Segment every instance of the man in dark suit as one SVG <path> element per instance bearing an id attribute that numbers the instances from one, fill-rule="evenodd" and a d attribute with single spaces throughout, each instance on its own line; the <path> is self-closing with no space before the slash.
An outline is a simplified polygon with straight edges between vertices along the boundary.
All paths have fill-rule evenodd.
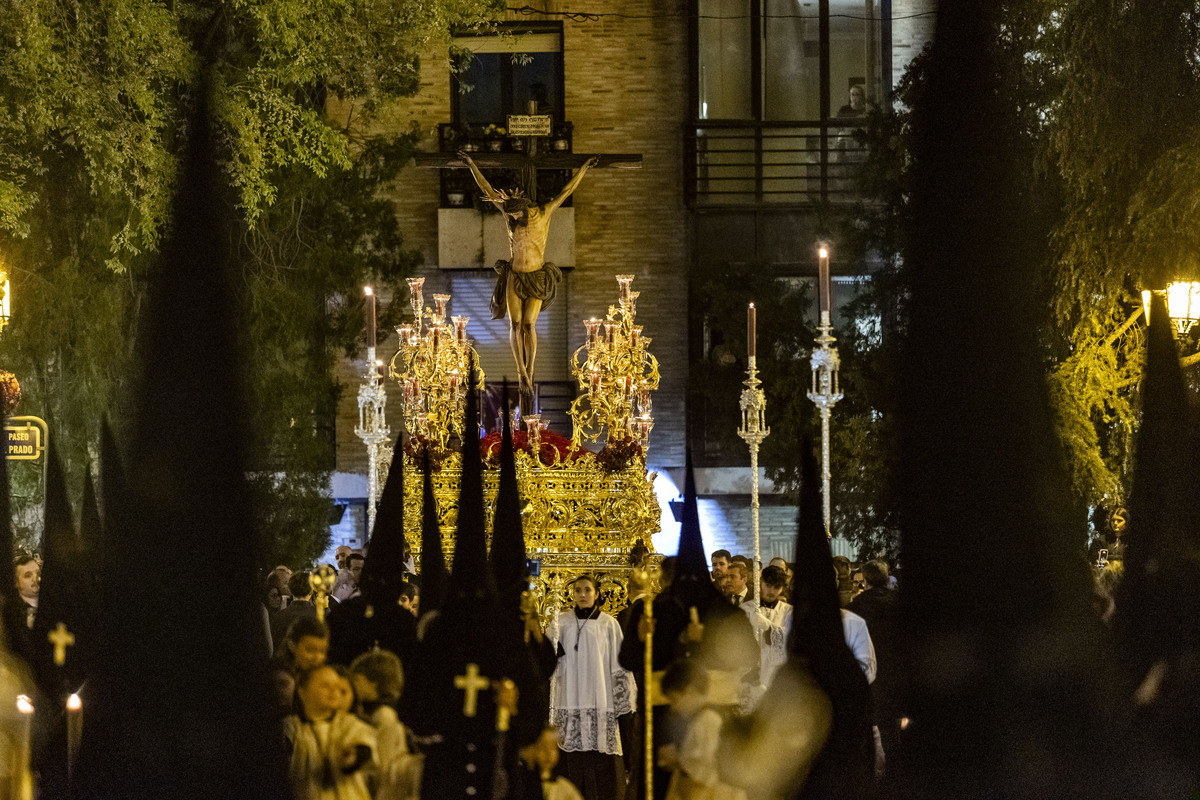
<path id="1" fill-rule="evenodd" d="M 312 600 L 312 590 L 309 578 L 309 571 L 300 571 L 292 574 L 288 581 L 288 589 L 293 599 L 288 605 L 274 616 L 271 621 L 271 634 L 277 653 L 288 629 L 295 620 L 302 617 L 317 617 L 316 608 Z"/>
<path id="2" fill-rule="evenodd" d="M 885 561 L 878 559 L 863 564 L 862 572 L 867 588 L 853 599 L 846 610 L 859 615 L 865 620 L 876 653 L 877 667 L 876 678 L 871 687 L 874 710 L 874 722 L 878 726 L 885 757 L 894 762 L 899 744 L 900 720 L 903 716 L 901 705 L 901 688 L 905 673 L 898 636 L 897 620 L 898 596 L 889 587 L 888 567 Z"/>

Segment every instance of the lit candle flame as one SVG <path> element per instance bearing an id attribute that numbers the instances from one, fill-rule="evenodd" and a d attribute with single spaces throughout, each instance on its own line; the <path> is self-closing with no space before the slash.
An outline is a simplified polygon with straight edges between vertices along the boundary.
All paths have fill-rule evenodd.
<path id="1" fill-rule="evenodd" d="M 82 707 L 82 703 L 81 699 L 77 693 L 72 693 L 67 700 L 66 707 L 68 711 L 80 711 Z"/>
<path id="2" fill-rule="evenodd" d="M 33 704 L 27 696 L 22 694 L 17 696 L 16 703 L 18 711 L 23 714 L 32 714 L 34 710 Z"/>
<path id="3" fill-rule="evenodd" d="M 368 286 L 364 286 L 364 295 L 369 296 L 373 295 L 373 291 L 372 287 Z"/>

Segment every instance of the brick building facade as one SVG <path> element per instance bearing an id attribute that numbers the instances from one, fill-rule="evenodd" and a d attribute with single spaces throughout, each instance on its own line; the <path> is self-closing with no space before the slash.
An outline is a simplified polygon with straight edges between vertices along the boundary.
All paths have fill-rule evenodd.
<path id="1" fill-rule="evenodd" d="M 566 17 L 573 4 L 543 0 L 531 3 L 540 14 L 508 14 L 515 33 L 536 23 L 545 49 L 561 48 L 561 107 L 555 108 L 556 120 L 570 122 L 573 153 L 635 153 L 643 156 L 640 170 L 594 169 L 580 186 L 554 233 L 566 275 L 555 303 L 539 320 L 538 377 L 564 387 L 568 360 L 584 338 L 583 318 L 601 316 L 617 295 L 616 273 L 634 273 L 638 315 L 661 367 L 661 386 L 655 396 L 649 460 L 664 509 L 664 531 L 654 542 L 660 550 L 673 552 L 678 531 L 666 502 L 678 495 L 687 438 L 687 377 L 689 358 L 688 274 L 692 265 L 710 257 L 742 262 L 762 257 L 761 242 L 794 239 L 808 226 L 809 205 L 805 199 L 779 204 L 755 202 L 734 212 L 698 199 L 694 144 L 697 129 L 697 94 L 709 73 L 698 68 L 698 20 L 727 14 L 727 6 L 745 5 L 747 15 L 761 14 L 763 0 L 611 0 L 596 16 Z M 407 244 L 421 251 L 426 294 L 449 291 L 453 313 L 470 315 L 469 331 L 480 339 L 481 359 L 491 381 L 515 373 L 503 343 L 504 323 L 490 323 L 485 301 L 494 274 L 486 265 L 497 247 L 472 209 L 448 209 L 443 177 L 436 170 L 411 167 L 402 172 L 391 195 Z M 362 543 L 367 453 L 353 431 L 358 419 L 356 392 L 363 364 L 343 362 L 336 375 L 345 387 L 338 409 L 335 495 L 352 510 L 334 530 L 334 542 Z M 396 124 L 421 130 L 421 151 L 439 151 L 439 124 L 458 122 L 448 52 L 444 49 L 423 54 L 420 92 L 404 104 Z M 933 0 L 865 0 L 890 22 L 891 41 L 879 52 L 880 74 L 894 81 L 931 33 Z M 729 481 L 714 473 L 703 512 L 712 544 L 746 552 L 752 551 L 747 494 L 719 488 Z M 777 504 L 763 509 L 763 537 L 787 541 L 795 509 Z M 521 35 L 483 44 L 483 49 L 521 54 Z M 398 419 L 398 391 L 389 386 L 390 419 Z M 395 334 L 380 345 L 381 357 L 388 358 L 395 349 Z M 815 1 L 803 7 L 829 12 L 828 0 Z M 335 101 L 328 110 L 340 118 L 348 107 Z M 468 243 L 449 256 L 446 245 L 460 239 Z"/>

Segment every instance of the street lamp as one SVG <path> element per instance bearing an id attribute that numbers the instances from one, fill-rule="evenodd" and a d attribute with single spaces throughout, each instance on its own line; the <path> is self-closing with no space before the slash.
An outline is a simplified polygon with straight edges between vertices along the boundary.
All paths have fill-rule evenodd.
<path id="1" fill-rule="evenodd" d="M 1200 318 L 1200 282 L 1181 282 L 1170 283 L 1162 293 L 1165 297 L 1169 316 L 1179 336 L 1187 334 Z M 1150 317 L 1150 305 L 1151 291 L 1147 290 L 1142 292 L 1145 316 L 1148 324 Z"/>
<path id="2" fill-rule="evenodd" d="M 11 317 L 11 290 L 9 277 L 7 271 L 0 271 L 0 304 L 0 332 L 4 329 L 10 321 Z"/>

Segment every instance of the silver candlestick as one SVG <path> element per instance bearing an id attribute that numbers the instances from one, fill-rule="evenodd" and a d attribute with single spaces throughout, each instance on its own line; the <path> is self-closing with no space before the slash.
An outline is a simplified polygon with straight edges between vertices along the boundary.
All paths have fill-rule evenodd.
<path id="1" fill-rule="evenodd" d="M 387 425 L 385 416 L 386 392 L 380 377 L 379 366 L 376 361 L 376 348 L 372 346 L 367 349 L 366 369 L 363 376 L 364 380 L 358 391 L 359 423 L 354 432 L 366 444 L 368 456 L 368 477 L 367 534 L 368 538 L 372 535 L 380 489 L 385 480 L 388 463 L 385 453 L 389 441 L 390 429 Z"/>
<path id="2" fill-rule="evenodd" d="M 811 355 L 812 388 L 807 394 L 808 398 L 816 404 L 820 411 L 822 427 L 822 475 L 823 519 L 827 536 L 831 536 L 830 489 L 830 420 L 832 408 L 843 397 L 839 383 L 840 359 L 835 345 L 836 339 L 831 334 L 832 328 L 829 311 L 821 311 L 820 334 L 815 341 L 818 346 Z"/>
<path id="3" fill-rule="evenodd" d="M 756 606 L 760 603 L 761 592 L 760 587 L 761 563 L 759 529 L 759 494 L 758 451 L 762 442 L 769 435 L 770 430 L 765 424 L 765 395 L 757 378 L 756 359 L 755 355 L 748 355 L 747 379 L 743 382 L 745 387 L 741 395 L 740 404 L 742 424 L 737 433 L 750 447 L 752 479 L 752 496 L 751 503 L 755 553 L 754 578 L 754 599 Z"/>

